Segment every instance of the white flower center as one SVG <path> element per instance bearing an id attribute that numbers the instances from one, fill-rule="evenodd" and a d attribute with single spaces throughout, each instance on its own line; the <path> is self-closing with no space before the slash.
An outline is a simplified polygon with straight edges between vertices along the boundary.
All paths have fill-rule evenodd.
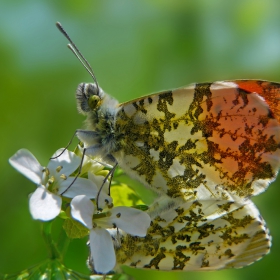
<path id="1" fill-rule="evenodd" d="M 51 174 L 50 170 L 48 168 L 44 168 L 42 171 L 43 173 L 42 180 L 47 183 L 45 185 L 47 189 L 51 192 L 55 194 L 57 194 L 59 190 L 59 186 L 58 181 L 59 179 L 66 180 L 67 178 L 68 177 L 64 174 L 59 174 L 59 173 L 63 168 L 64 167 L 60 165 L 56 167 L 55 172 L 56 170 L 55 174 Z"/>

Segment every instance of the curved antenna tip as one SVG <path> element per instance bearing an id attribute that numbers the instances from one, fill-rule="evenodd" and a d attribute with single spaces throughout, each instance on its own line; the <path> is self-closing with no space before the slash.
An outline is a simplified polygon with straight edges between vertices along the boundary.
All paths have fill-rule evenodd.
<path id="1" fill-rule="evenodd" d="M 56 22 L 56 25 L 59 30 L 66 38 L 70 43 L 69 45 L 68 43 L 68 48 L 72 51 L 82 64 L 89 73 L 93 79 L 96 84 L 98 93 L 99 91 L 99 87 L 98 83 L 91 66 L 82 54 L 74 43 L 71 39 L 67 32 L 65 31 L 60 22 Z"/>

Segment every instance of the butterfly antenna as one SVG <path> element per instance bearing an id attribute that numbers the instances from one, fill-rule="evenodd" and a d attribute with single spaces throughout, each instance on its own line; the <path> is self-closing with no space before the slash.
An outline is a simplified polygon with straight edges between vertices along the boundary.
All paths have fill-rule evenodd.
<path id="1" fill-rule="evenodd" d="M 85 58 L 72 40 L 68 34 L 62 26 L 61 23 L 57 22 L 56 25 L 59 30 L 67 39 L 70 43 L 69 45 L 68 43 L 68 47 L 74 54 L 82 64 L 91 76 L 93 79 L 97 87 L 97 92 L 99 92 L 99 86 L 95 75 L 91 66 L 87 60 Z"/>

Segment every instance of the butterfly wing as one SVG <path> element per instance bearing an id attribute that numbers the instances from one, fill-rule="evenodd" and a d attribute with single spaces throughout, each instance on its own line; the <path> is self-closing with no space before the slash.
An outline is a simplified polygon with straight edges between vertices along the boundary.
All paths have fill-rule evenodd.
<path id="1" fill-rule="evenodd" d="M 271 238 L 263 220 L 253 203 L 249 201 L 246 205 L 240 205 L 235 202 L 207 200 L 202 201 L 186 202 L 179 207 L 171 208 L 167 209 L 152 219 L 152 223 L 147 233 L 146 237 L 142 238 L 129 235 L 125 235 L 120 238 L 120 246 L 116 249 L 117 263 L 139 268 L 166 270 L 215 270 L 225 268 L 239 268 L 250 264 L 258 260 L 268 253 L 271 245 Z M 149 214 L 153 217 L 153 212 Z"/>
<path id="2" fill-rule="evenodd" d="M 280 84 L 253 80 L 234 81 L 197 84 L 144 97 L 121 105 L 116 118 L 116 130 L 120 137 L 121 149 L 114 155 L 120 165 L 128 174 L 137 178 L 146 185 L 173 198 L 181 197 L 186 200 L 195 195 L 197 199 L 214 198 L 232 200 L 249 197 L 262 192 L 275 177 L 280 165 L 280 141 L 279 106 Z"/>

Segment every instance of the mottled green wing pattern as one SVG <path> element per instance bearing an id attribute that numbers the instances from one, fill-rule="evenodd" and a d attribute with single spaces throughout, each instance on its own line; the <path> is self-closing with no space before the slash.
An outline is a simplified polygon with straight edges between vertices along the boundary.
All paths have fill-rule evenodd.
<path id="1" fill-rule="evenodd" d="M 161 193 L 165 193 L 170 197 L 175 198 L 179 197 L 187 200 L 195 195 L 198 200 L 212 198 L 231 200 L 236 200 L 252 196 L 264 191 L 270 182 L 274 180 L 280 165 L 280 140 L 279 107 L 280 85 L 261 81 L 245 81 L 239 81 L 198 84 L 187 87 L 148 96 L 120 105 L 120 109 L 116 117 L 116 131 L 120 138 L 120 150 L 114 154 L 120 165 L 128 174 L 137 178 L 144 184 Z"/>
<path id="2" fill-rule="evenodd" d="M 148 231 L 147 235 L 143 238 L 127 235 L 120 237 L 120 245 L 116 251 L 117 259 L 117 263 L 139 268 L 166 270 L 214 270 L 233 267 L 238 268 L 248 265 L 258 260 L 264 255 L 268 253 L 271 245 L 271 239 L 264 222 L 254 204 L 249 201 L 243 206 L 235 202 L 226 201 L 202 200 L 203 201 L 186 202 L 179 206 L 166 209 L 159 214 L 155 210 L 150 210 L 150 214 L 153 219 L 152 224 Z"/>

